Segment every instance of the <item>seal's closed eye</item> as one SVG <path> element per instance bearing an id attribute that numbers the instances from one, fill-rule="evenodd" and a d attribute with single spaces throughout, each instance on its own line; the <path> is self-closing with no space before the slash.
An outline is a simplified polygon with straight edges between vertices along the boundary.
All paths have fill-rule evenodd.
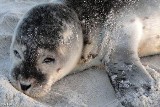
<path id="1" fill-rule="evenodd" d="M 21 57 L 18 51 L 16 50 L 13 51 L 13 52 L 16 57 L 20 59 L 21 59 Z"/>
<path id="2" fill-rule="evenodd" d="M 54 63 L 55 62 L 55 58 L 45 58 L 43 61 L 43 63 L 48 63 L 46 64 L 50 63 Z"/>

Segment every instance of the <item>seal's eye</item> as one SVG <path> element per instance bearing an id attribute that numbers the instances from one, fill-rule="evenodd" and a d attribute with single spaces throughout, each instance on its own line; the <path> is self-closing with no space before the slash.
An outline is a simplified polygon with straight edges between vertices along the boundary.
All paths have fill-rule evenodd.
<path id="1" fill-rule="evenodd" d="M 43 63 L 54 63 L 55 61 L 55 59 L 53 58 L 45 58 L 43 61 Z"/>
<path id="2" fill-rule="evenodd" d="M 21 57 L 18 51 L 16 50 L 13 51 L 15 56 L 20 59 L 21 59 Z"/>

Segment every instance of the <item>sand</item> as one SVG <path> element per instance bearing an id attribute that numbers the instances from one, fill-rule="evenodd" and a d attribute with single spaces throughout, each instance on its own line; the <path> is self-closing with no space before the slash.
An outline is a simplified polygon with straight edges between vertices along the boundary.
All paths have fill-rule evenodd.
<path id="1" fill-rule="evenodd" d="M 0 0 L 0 82 L 0 107 L 5 107 L 3 106 L 10 107 L 49 107 L 47 106 L 56 107 L 122 107 L 119 100 L 117 99 L 114 91 L 112 86 L 110 82 L 106 71 L 101 69 L 96 68 L 92 68 L 82 72 L 72 75 L 70 75 L 62 79 L 53 85 L 51 92 L 46 96 L 39 99 L 33 99 L 20 92 L 13 87 L 9 82 L 7 77 L 9 72 L 10 64 L 9 53 L 9 49 L 13 32 L 17 23 L 24 13 L 25 13 L 32 7 L 37 4 L 45 2 L 53 2 L 53 0 L 41 0 L 41 2 L 34 0 Z M 143 58 L 142 61 L 148 71 L 155 80 L 155 85 L 151 91 L 151 95 L 147 97 L 143 94 L 139 97 L 131 98 L 133 101 L 136 107 L 159 107 L 160 103 L 160 73 L 159 69 L 160 61 L 159 62 L 160 56 L 156 55 L 151 57 Z"/>

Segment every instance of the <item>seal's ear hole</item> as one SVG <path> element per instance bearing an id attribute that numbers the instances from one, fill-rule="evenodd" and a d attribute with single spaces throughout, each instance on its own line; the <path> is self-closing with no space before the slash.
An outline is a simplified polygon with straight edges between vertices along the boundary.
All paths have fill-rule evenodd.
<path id="1" fill-rule="evenodd" d="M 58 68 L 57 71 L 58 72 L 62 69 L 60 68 Z"/>
<path id="2" fill-rule="evenodd" d="M 18 51 L 17 50 L 13 50 L 14 55 L 18 58 L 21 59 L 21 57 Z"/>
<path id="3" fill-rule="evenodd" d="M 50 63 L 54 63 L 55 62 L 55 58 L 48 57 L 44 59 L 43 62 L 44 63 L 49 64 Z"/>

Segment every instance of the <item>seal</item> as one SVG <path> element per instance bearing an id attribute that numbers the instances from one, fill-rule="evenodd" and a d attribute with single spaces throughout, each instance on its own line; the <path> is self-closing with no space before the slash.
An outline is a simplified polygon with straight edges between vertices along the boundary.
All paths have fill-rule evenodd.
<path id="1" fill-rule="evenodd" d="M 124 1 L 114 0 L 110 1 L 104 0 L 81 0 L 77 1 L 73 0 L 61 0 L 60 2 L 43 4 L 36 6 L 29 10 L 19 22 L 16 29 L 13 37 L 10 51 L 11 55 L 12 64 L 10 76 L 12 85 L 19 90 L 32 97 L 41 97 L 48 93 L 54 83 L 72 72 L 82 71 L 93 66 L 103 66 L 107 70 L 113 86 L 116 92 L 121 96 L 125 96 L 132 91 L 136 91 L 141 88 L 144 92 L 149 93 L 154 80 L 153 79 L 146 70 L 140 61 L 140 57 L 157 54 L 160 54 L 160 41 L 159 43 L 160 35 L 160 13 L 159 5 L 156 0 L 148 1 L 150 0 L 138 0 Z M 122 104 L 126 106 L 130 106 L 129 103 Z"/>

